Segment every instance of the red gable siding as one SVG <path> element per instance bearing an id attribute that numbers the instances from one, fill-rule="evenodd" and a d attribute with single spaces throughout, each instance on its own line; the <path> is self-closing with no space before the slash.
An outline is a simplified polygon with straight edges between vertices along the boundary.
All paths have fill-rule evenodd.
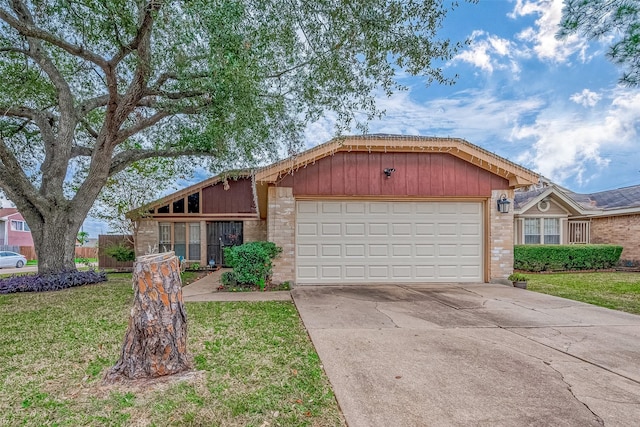
<path id="1" fill-rule="evenodd" d="M 509 188 L 508 180 L 451 155 L 444 153 L 435 153 L 405 152 L 401 153 L 363 152 L 339 152 L 297 170 L 283 178 L 279 185 L 293 188 L 294 196 L 406 196 L 429 197 L 490 197 L 492 189 L 504 189 Z M 384 168 L 396 168 L 390 179 L 383 172 Z"/>
<path id="2" fill-rule="evenodd" d="M 225 190 L 222 182 L 206 187 L 202 189 L 202 200 L 201 202 L 203 214 L 238 213 L 256 213 L 256 208 L 254 204 L 254 199 L 251 180 L 250 178 L 243 178 L 236 180 L 228 179 L 229 190 Z"/>

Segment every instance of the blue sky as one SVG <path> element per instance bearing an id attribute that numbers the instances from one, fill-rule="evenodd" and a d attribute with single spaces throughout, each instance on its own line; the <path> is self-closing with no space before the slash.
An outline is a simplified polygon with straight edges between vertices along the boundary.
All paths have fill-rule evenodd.
<path id="1" fill-rule="evenodd" d="M 586 193 L 640 184 L 639 140 L 640 124 L 640 90 L 620 87 L 617 82 L 622 70 L 605 59 L 607 41 L 590 41 L 577 36 L 561 42 L 555 38 L 561 16 L 562 0 L 480 0 L 478 4 L 463 3 L 446 17 L 442 34 L 456 40 L 472 39 L 472 44 L 458 53 L 444 68 L 448 75 L 460 75 L 455 86 L 426 86 L 423 79 L 407 77 L 401 81 L 410 88 L 389 98 L 380 96 L 377 104 L 387 112 L 384 118 L 369 124 L 369 132 L 398 134 L 459 137 L 540 173 L 555 182 L 577 192 Z M 334 136 L 334 118 L 329 114 L 319 121 L 310 125 L 305 135 L 308 148 L 325 142 Z M 108 231 L 104 225 L 88 219 L 84 228 L 93 237 Z M 199 172 L 194 182 L 209 176 Z"/>
<path id="2" fill-rule="evenodd" d="M 561 16 L 562 0 L 482 0 L 477 4 L 463 4 L 447 16 L 442 33 L 454 39 L 471 38 L 472 44 L 457 54 L 444 68 L 450 75 L 458 74 L 459 78 L 454 86 L 425 86 L 422 80 L 414 78 L 403 79 L 410 89 L 391 98 L 378 98 L 378 105 L 388 112 L 383 119 L 370 124 L 369 132 L 460 137 L 538 172 L 555 182 L 578 192 L 591 192 L 640 184 L 640 166 L 637 153 L 640 110 L 640 90 L 617 86 L 621 70 L 605 59 L 605 52 L 609 41 L 590 41 L 577 36 L 561 42 L 555 38 Z M 331 138 L 333 121 L 329 115 L 325 120 L 311 125 L 307 135 L 308 145 L 312 146 Z"/>

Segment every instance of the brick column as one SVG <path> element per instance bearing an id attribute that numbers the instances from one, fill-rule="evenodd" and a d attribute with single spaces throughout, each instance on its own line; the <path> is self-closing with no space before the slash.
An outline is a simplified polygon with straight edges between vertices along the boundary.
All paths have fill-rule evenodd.
<path id="1" fill-rule="evenodd" d="M 272 187 L 268 187 L 268 202 L 267 239 L 283 249 L 281 255 L 273 261 L 273 282 L 278 283 L 288 281 L 293 285 L 295 278 L 295 201 L 293 194 L 293 189 L 288 187 Z"/>
<path id="2" fill-rule="evenodd" d="M 148 254 L 150 249 L 158 249 L 159 232 L 158 225 L 158 221 L 143 219 L 138 222 L 138 230 L 135 242 L 135 250 L 136 256 Z"/>
<path id="3" fill-rule="evenodd" d="M 512 284 L 506 279 L 513 271 L 513 267 L 514 257 L 513 253 L 514 239 L 513 190 L 493 190 L 491 198 L 489 202 L 489 240 L 490 264 L 489 279 L 491 283 L 495 283 Z M 500 213 L 497 209 L 497 202 L 502 194 L 506 194 L 507 197 L 511 202 L 509 213 Z"/>

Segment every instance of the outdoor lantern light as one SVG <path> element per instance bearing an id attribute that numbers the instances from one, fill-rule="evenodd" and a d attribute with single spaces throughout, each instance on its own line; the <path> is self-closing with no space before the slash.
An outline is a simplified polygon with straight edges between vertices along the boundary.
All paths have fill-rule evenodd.
<path id="1" fill-rule="evenodd" d="M 395 168 L 385 168 L 383 171 L 387 178 L 390 178 L 393 172 L 395 172 Z"/>
<path id="2" fill-rule="evenodd" d="M 502 194 L 498 200 L 497 201 L 497 206 L 498 212 L 503 213 L 508 213 L 509 211 L 509 207 L 511 202 L 507 199 L 506 194 Z"/>

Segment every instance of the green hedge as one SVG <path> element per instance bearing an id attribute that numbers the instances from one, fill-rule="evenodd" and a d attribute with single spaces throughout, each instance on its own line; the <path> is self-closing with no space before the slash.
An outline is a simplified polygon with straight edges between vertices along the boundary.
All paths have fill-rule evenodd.
<path id="1" fill-rule="evenodd" d="M 534 272 L 543 271 L 582 270 L 604 269 L 614 267 L 619 260 L 623 247 L 614 245 L 514 245 L 514 269 Z"/>
<path id="2" fill-rule="evenodd" d="M 238 246 L 224 247 L 225 262 L 233 268 L 233 274 L 225 276 L 225 280 L 230 282 L 234 281 L 240 284 L 260 285 L 261 287 L 269 280 L 272 273 L 272 260 L 283 250 L 271 242 L 262 241 L 260 242 L 250 242 Z"/>

